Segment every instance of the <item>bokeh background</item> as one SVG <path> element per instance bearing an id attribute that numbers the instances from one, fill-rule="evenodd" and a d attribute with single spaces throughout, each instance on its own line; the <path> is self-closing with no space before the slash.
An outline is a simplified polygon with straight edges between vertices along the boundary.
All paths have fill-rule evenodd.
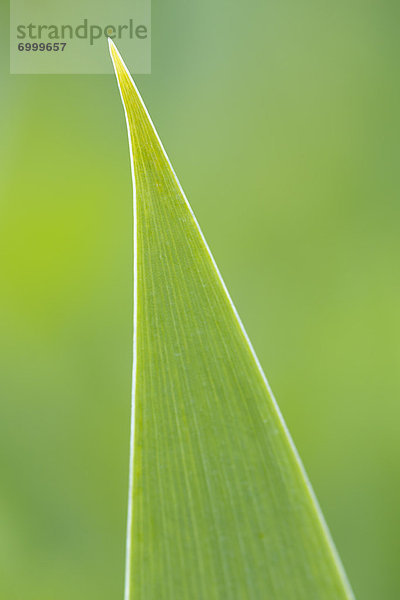
<path id="1" fill-rule="evenodd" d="M 400 148 L 400 3 L 387 0 L 353 0 L 213 1 L 152 0 L 152 75 L 136 79 L 257 351 L 310 476 L 358 599 L 368 600 L 400 598 L 399 364 Z M 9 76 L 8 5 L 1 0 L 0 293 L 0 597 L 9 600 L 103 600 L 122 597 L 127 490 L 132 320 L 132 249 L 131 182 L 125 121 L 116 84 L 112 76 Z"/>

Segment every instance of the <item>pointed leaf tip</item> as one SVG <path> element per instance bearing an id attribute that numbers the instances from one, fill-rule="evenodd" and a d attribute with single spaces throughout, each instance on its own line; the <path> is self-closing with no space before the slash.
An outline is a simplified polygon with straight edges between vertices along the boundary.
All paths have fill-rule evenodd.
<path id="1" fill-rule="evenodd" d="M 130 478 L 125 600 L 155 599 L 172 600 L 272 599 L 277 600 L 351 600 L 353 595 L 302 466 L 258 362 L 192 212 L 137 89 L 113 41 L 108 41 L 127 120 L 134 185 L 134 350 Z"/>

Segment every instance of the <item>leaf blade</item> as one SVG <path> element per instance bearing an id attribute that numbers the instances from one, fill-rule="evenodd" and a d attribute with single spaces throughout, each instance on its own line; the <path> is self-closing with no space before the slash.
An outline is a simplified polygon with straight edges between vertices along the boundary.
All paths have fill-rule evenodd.
<path id="1" fill-rule="evenodd" d="M 135 325 L 134 398 L 130 506 L 127 561 L 126 600 L 193 598 L 302 599 L 352 599 L 352 594 L 309 482 L 257 359 L 202 234 L 138 92 L 113 42 L 109 43 L 126 116 L 131 153 L 135 206 Z"/>

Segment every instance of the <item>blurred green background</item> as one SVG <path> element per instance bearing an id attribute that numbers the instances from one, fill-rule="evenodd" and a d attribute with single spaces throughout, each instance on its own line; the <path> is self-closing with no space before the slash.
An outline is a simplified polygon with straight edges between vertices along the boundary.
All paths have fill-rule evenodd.
<path id="1" fill-rule="evenodd" d="M 138 84 L 263 365 L 304 462 L 359 600 L 400 598 L 399 362 L 400 144 L 400 3 L 391 1 L 250 0 L 246 4 L 224 0 L 195 2 L 152 0 L 152 76 L 137 77 Z M 2 0 L 1 8 L 0 295 L 0 597 L 9 600 L 78 600 L 122 598 L 127 491 L 132 321 L 132 251 L 131 182 L 125 119 L 113 76 L 9 76 L 8 5 Z"/>

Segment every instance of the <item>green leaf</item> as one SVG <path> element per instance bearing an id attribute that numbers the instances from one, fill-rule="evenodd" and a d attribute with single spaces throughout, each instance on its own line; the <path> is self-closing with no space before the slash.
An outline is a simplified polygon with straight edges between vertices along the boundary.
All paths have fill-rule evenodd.
<path id="1" fill-rule="evenodd" d="M 353 597 L 309 483 L 265 377 L 202 234 L 133 81 L 114 44 L 110 40 L 110 49 L 126 115 L 131 153 L 134 188 L 134 348 L 132 430 L 125 600 L 338 600 Z"/>

